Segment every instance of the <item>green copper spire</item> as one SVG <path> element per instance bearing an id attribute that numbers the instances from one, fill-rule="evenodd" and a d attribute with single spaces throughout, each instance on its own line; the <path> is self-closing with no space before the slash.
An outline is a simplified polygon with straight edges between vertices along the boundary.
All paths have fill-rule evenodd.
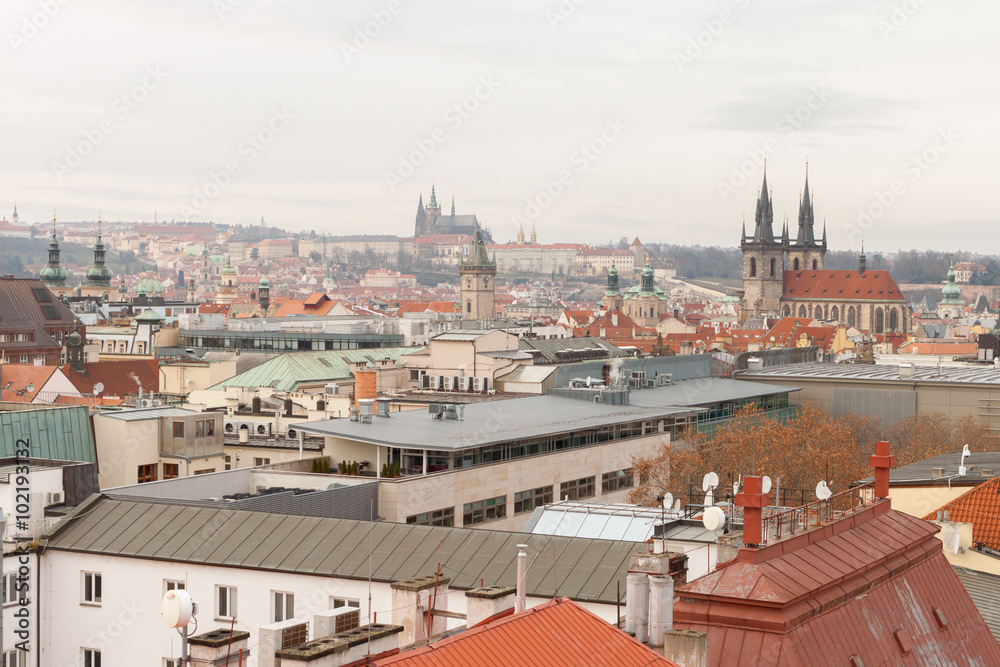
<path id="1" fill-rule="evenodd" d="M 54 288 L 60 288 L 65 287 L 68 276 L 67 270 L 60 265 L 60 246 L 57 238 L 56 227 L 56 217 L 54 211 L 53 222 L 53 232 L 48 248 L 48 265 L 42 269 L 39 275 L 40 279 L 47 287 Z"/>

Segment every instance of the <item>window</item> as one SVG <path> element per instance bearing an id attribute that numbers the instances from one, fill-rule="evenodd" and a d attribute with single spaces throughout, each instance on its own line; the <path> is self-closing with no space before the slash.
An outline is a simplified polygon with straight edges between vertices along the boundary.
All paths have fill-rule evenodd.
<path id="1" fill-rule="evenodd" d="M 3 660 L 3 667 L 28 667 L 28 651 L 22 650 L 12 650 L 4 652 Z"/>
<path id="2" fill-rule="evenodd" d="M 16 572 L 11 572 L 3 574 L 3 606 L 18 603 L 18 597 L 16 587 Z"/>
<path id="3" fill-rule="evenodd" d="M 750 277 L 756 277 L 757 270 L 756 263 L 756 258 L 750 257 Z"/>
<path id="4" fill-rule="evenodd" d="M 83 603 L 90 604 L 100 605 L 102 596 L 102 576 L 100 573 L 88 572 L 83 572 Z"/>
<path id="5" fill-rule="evenodd" d="M 225 470 L 229 470 L 232 469 L 232 457 L 229 455 L 225 455 Z"/>
<path id="6" fill-rule="evenodd" d="M 406 524 L 437 526 L 454 527 L 454 508 L 451 507 L 426 513 L 408 516 L 406 519 Z"/>
<path id="7" fill-rule="evenodd" d="M 83 667 L 101 667 L 101 653 L 98 649 L 82 648 L 83 658 Z"/>
<path id="8" fill-rule="evenodd" d="M 178 667 L 178 663 L 176 659 L 164 658 L 163 661 L 163 667 Z"/>
<path id="9" fill-rule="evenodd" d="M 294 618 L 294 594 L 287 592 L 272 591 L 272 622 L 278 622 Z"/>
<path id="10" fill-rule="evenodd" d="M 138 465 L 137 482 L 140 483 L 151 482 L 157 480 L 157 470 L 158 464 Z"/>
<path id="11" fill-rule="evenodd" d="M 196 427 L 195 438 L 203 438 L 205 435 L 205 421 L 196 421 Z"/>
<path id="12" fill-rule="evenodd" d="M 19 363 L 23 364 L 27 364 L 28 362 L 28 356 L 26 355 L 20 355 L 19 359 Z"/>
<path id="13" fill-rule="evenodd" d="M 216 618 L 234 618 L 237 613 L 237 588 L 232 586 L 228 586 L 216 585 Z"/>
<path id="14" fill-rule="evenodd" d="M 214 432 L 215 420 L 206 420 L 205 423 L 205 433 L 206 437 L 214 436 Z"/>
<path id="15" fill-rule="evenodd" d="M 271 460 L 268 458 L 254 457 L 254 466 L 269 465 Z"/>
<path id="16" fill-rule="evenodd" d="M 514 514 L 518 514 L 531 511 L 535 508 L 553 502 L 553 485 L 514 493 Z"/>
<path id="17" fill-rule="evenodd" d="M 179 477 L 179 464 L 163 463 L 163 479 L 173 479 Z"/>
<path id="18" fill-rule="evenodd" d="M 198 470 L 194 471 L 195 476 L 196 475 L 206 474 L 215 472 L 215 468 Z"/>
<path id="19" fill-rule="evenodd" d="M 560 486 L 560 498 L 567 498 L 570 500 L 578 500 L 576 499 L 591 497 L 596 495 L 595 476 L 589 477 L 562 483 Z"/>
<path id="20" fill-rule="evenodd" d="M 335 597 L 331 595 L 330 600 L 330 609 L 334 609 L 347 606 L 347 607 L 360 608 L 360 600 L 356 599 Z"/>
<path id="21" fill-rule="evenodd" d="M 184 581 L 176 580 L 172 580 L 164 579 L 164 593 L 174 590 L 184 590 L 186 586 Z"/>
<path id="22" fill-rule="evenodd" d="M 634 487 L 632 471 L 630 468 L 616 471 L 602 474 L 602 493 L 610 493 L 622 489 Z"/>
<path id="23" fill-rule="evenodd" d="M 506 518 L 506 495 L 466 504 L 463 507 L 463 525 L 472 525 L 482 523 L 493 520 Z"/>
<path id="24" fill-rule="evenodd" d="M 184 422 L 173 422 L 173 438 L 184 438 Z"/>

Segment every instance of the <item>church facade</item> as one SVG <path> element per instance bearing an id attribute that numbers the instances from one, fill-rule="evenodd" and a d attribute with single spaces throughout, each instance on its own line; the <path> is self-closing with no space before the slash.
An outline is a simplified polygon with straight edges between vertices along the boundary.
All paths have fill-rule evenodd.
<path id="1" fill-rule="evenodd" d="M 773 196 L 767 188 L 766 171 L 756 205 L 753 235 L 747 235 L 745 223 L 741 240 L 743 259 L 743 294 L 741 300 L 740 323 L 752 318 L 782 317 L 800 317 L 841 323 L 877 334 L 910 332 L 911 314 L 905 298 L 888 271 L 868 271 L 862 249 L 857 270 L 828 270 L 824 268 L 827 240 L 825 225 L 820 240 L 816 237 L 813 199 L 806 174 L 805 188 L 799 203 L 798 228 L 794 241 L 790 237 L 787 223 L 783 226 L 780 237 L 775 237 L 773 225 Z"/>
<path id="2" fill-rule="evenodd" d="M 454 198 L 453 197 L 450 215 L 441 215 L 441 206 L 437 203 L 435 186 L 432 185 L 431 195 L 429 203 L 425 206 L 421 195 L 418 204 L 415 222 L 415 238 L 445 234 L 474 235 L 477 230 L 481 230 L 485 243 L 490 244 L 494 242 L 488 230 L 482 230 L 476 215 L 456 215 Z"/>

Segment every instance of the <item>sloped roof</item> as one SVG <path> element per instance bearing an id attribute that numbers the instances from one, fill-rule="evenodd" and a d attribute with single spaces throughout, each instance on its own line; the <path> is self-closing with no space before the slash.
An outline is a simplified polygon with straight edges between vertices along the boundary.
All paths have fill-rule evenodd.
<path id="1" fill-rule="evenodd" d="M 45 383 L 51 378 L 57 367 L 53 366 L 38 366 L 26 364 L 0 364 L 0 390 L 5 390 L 4 399 L 9 400 L 6 392 L 24 392 L 23 396 L 29 400 L 34 398 Z M 34 388 L 30 391 L 25 391 L 30 384 Z"/>
<path id="2" fill-rule="evenodd" d="M 742 548 L 737 557 L 710 574 L 678 588 L 674 611 L 675 629 L 708 632 L 708 664 L 729 667 L 775 665 L 849 665 L 851 656 L 858 656 L 864 665 L 912 665 L 945 664 L 1000 665 L 1000 649 L 942 552 L 936 526 L 890 508 L 889 501 L 876 501 L 813 530 L 775 541 L 762 548 Z M 910 648 L 903 652 L 896 637 L 901 635 Z M 942 628 L 934 610 L 939 610 L 945 624 Z"/>
<path id="3" fill-rule="evenodd" d="M 1000 481 L 1000 477 L 995 477 L 982 483 L 950 502 L 927 514 L 923 519 L 934 520 L 938 511 L 948 511 L 950 522 L 972 523 L 972 542 L 981 542 L 990 548 L 1000 550 Z"/>
<path id="4" fill-rule="evenodd" d="M 963 585 L 966 589 L 993 635 L 996 639 L 1000 640 L 1000 576 L 977 571 L 961 567 L 954 567 L 955 571 Z"/>
<path id="5" fill-rule="evenodd" d="M 631 353 L 621 349 L 611 343 L 600 338 L 592 337 L 580 337 L 578 338 L 537 339 L 521 338 L 518 342 L 520 350 L 537 350 L 541 353 L 536 359 L 536 363 L 558 363 L 564 361 L 556 352 L 564 350 L 576 350 L 600 348 L 605 349 L 602 358 L 629 357 Z"/>
<path id="6" fill-rule="evenodd" d="M 351 379 L 350 364 L 356 362 L 376 361 L 387 358 L 398 361 L 401 357 L 418 351 L 424 348 L 378 348 L 372 349 L 319 351 L 311 352 L 294 352 L 283 354 L 209 388 L 214 391 L 227 387 L 237 387 L 250 388 L 269 387 L 282 391 L 295 391 L 300 384 L 344 380 Z"/>
<path id="7" fill-rule="evenodd" d="M 905 304 L 906 300 L 888 271 L 867 271 L 863 274 L 852 270 L 794 271 L 785 270 L 783 274 L 783 297 L 787 299 L 834 300 L 887 300 L 898 301 Z"/>
<path id="8" fill-rule="evenodd" d="M 105 385 L 99 395 L 110 396 L 126 396 L 138 394 L 140 386 L 143 394 L 159 392 L 159 368 L 158 361 L 154 359 L 143 359 L 139 360 L 110 360 L 86 363 L 83 372 L 75 371 L 69 363 L 60 369 L 80 394 L 92 394 L 95 386 L 99 383 Z"/>
<path id="9" fill-rule="evenodd" d="M 574 600 L 615 604 L 618 584 L 624 588 L 630 553 L 648 548 L 642 543 L 533 535 L 484 529 L 452 528 L 280 514 L 268 512 L 198 507 L 152 499 L 121 499 L 94 494 L 49 533 L 48 549 L 302 574 L 360 580 L 371 580 L 386 583 L 434 573 L 440 562 L 444 575 L 451 578 L 451 587 L 460 590 L 480 587 L 480 581 L 508 587 L 515 584 L 517 544 L 527 544 L 529 553 L 547 555 L 528 569 L 526 587 L 528 596 L 552 597 L 555 593 L 552 566 L 560 573 L 559 592 Z"/>
<path id="10" fill-rule="evenodd" d="M 60 299 L 55 297 L 39 279 L 26 279 L 4 278 L 0 280 L 0 331 L 9 330 L 34 330 L 35 335 L 33 347 L 56 346 L 55 340 L 45 331 L 44 327 L 76 328 L 79 324 L 77 318 Z"/>
<path id="11" fill-rule="evenodd" d="M 32 458 L 96 462 L 96 450 L 87 408 L 80 406 L 33 408 L 19 410 L 0 410 L 0 456 L 6 458 L 15 456 L 15 443 L 20 439 L 28 439 Z"/>
<path id="12" fill-rule="evenodd" d="M 678 667 L 674 663 L 567 598 L 559 597 L 528 610 L 480 625 L 422 647 L 376 661 L 376 667 L 466 667 L 471 664 L 480 667 L 534 666 L 557 667 L 576 667 L 580 665 L 600 665 L 608 667 Z"/>

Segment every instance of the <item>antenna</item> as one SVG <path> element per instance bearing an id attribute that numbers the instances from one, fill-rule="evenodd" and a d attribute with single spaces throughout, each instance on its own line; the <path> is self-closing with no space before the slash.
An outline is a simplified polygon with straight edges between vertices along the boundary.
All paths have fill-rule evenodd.
<path id="1" fill-rule="evenodd" d="M 663 508 L 669 510 L 673 506 L 674 502 L 673 495 L 668 492 L 663 496 L 662 505 Z"/>
<path id="2" fill-rule="evenodd" d="M 710 472 L 705 475 L 703 479 L 703 483 L 702 487 L 705 492 L 704 505 L 707 506 L 713 505 L 714 501 L 714 489 L 718 486 L 719 482 L 718 475 L 714 472 Z"/>
<path id="3" fill-rule="evenodd" d="M 726 518 L 725 512 L 721 507 L 713 506 L 705 509 L 702 520 L 704 526 L 707 530 L 714 531 L 718 530 L 725 524 Z"/>
<path id="4" fill-rule="evenodd" d="M 769 476 L 763 476 L 761 481 L 762 481 L 761 493 L 768 494 L 770 493 L 772 486 L 772 482 Z"/>
<path id="5" fill-rule="evenodd" d="M 953 554 L 958 554 L 960 547 L 960 534 L 954 526 L 948 525 L 946 529 L 943 532 L 941 538 L 944 550 L 951 552 Z"/>
<path id="6" fill-rule="evenodd" d="M 97 382 L 94 386 L 92 390 L 93 395 L 96 396 L 103 392 L 105 388 L 104 384 L 101 382 Z"/>
<path id="7" fill-rule="evenodd" d="M 176 589 L 166 592 L 162 602 L 162 615 L 168 627 L 178 629 L 181 636 L 181 655 L 180 664 L 189 665 L 188 646 L 188 624 L 194 619 L 197 629 L 197 620 L 195 616 L 197 612 L 197 604 L 185 589 Z"/>
<path id="8" fill-rule="evenodd" d="M 818 499 L 823 501 L 828 500 L 832 496 L 832 492 L 829 488 L 825 480 L 820 480 L 815 489 L 815 494 Z"/>

